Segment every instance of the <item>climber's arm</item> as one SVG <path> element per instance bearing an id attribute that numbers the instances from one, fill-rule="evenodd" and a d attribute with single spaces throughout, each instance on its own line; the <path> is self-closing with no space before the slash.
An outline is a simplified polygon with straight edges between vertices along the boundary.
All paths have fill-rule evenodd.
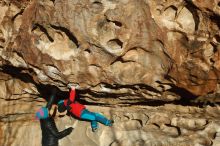
<path id="1" fill-rule="evenodd" d="M 69 98 L 71 102 L 74 102 L 75 101 L 75 97 L 76 93 L 75 87 L 72 86 L 70 90 L 71 90 L 70 93 Z"/>

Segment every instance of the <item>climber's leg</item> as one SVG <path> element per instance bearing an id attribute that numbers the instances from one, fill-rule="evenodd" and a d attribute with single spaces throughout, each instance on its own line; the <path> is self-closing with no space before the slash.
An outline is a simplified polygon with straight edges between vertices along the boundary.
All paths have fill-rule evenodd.
<path id="1" fill-rule="evenodd" d="M 82 119 L 91 121 L 91 126 L 93 131 L 97 130 L 98 126 L 98 124 L 96 120 L 96 115 L 92 112 L 91 112 L 86 109 L 85 108 L 82 112 L 81 117 Z"/>
<path id="2" fill-rule="evenodd" d="M 113 122 L 112 120 L 109 120 L 104 116 L 98 113 L 94 113 L 95 115 L 95 120 L 107 126 L 112 126 Z"/>

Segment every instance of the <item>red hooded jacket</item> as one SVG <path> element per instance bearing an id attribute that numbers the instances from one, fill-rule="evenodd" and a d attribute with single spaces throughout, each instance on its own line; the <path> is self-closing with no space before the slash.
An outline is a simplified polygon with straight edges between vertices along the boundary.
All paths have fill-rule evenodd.
<path id="1" fill-rule="evenodd" d="M 75 101 L 75 98 L 76 92 L 74 88 L 72 88 L 70 92 L 70 94 L 69 99 L 68 99 L 64 100 L 64 105 L 67 106 L 68 100 L 72 101 L 71 102 L 69 105 L 71 108 L 72 109 L 68 112 L 70 112 L 77 117 L 80 118 L 82 112 L 85 108 L 85 106 Z"/>

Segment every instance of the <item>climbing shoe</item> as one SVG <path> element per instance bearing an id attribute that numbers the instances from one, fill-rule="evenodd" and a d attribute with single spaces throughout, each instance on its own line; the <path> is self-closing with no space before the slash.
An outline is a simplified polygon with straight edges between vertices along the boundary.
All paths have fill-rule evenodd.
<path id="1" fill-rule="evenodd" d="M 96 132 L 98 129 L 99 128 L 92 128 L 92 132 Z"/>
<path id="2" fill-rule="evenodd" d="M 108 120 L 106 124 L 106 126 L 112 126 L 114 122 L 113 120 Z"/>

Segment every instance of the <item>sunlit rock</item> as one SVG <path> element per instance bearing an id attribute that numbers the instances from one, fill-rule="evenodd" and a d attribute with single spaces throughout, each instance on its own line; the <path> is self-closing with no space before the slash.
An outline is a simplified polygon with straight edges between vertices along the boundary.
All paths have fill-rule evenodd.
<path id="1" fill-rule="evenodd" d="M 72 145 L 97 146 L 140 146 L 144 145 L 167 146 L 185 145 L 189 146 L 202 145 L 219 145 L 220 130 L 219 125 L 219 108 L 220 98 L 219 93 L 220 61 L 219 4 L 218 0 L 195 0 L 191 1 L 175 0 L 69 0 L 56 0 L 52 1 L 34 0 L 11 1 L 3 0 L 0 4 L 0 145 L 6 146 L 29 145 L 40 145 L 41 134 L 39 121 L 34 120 L 34 114 L 39 107 L 44 106 L 53 88 L 58 90 L 57 100 L 68 98 L 67 83 L 79 84 L 80 88 L 77 92 L 79 101 L 88 105 L 89 109 L 104 114 L 115 122 L 112 127 L 107 127 L 101 124 L 97 133 L 92 132 L 89 122 L 78 120 L 69 116 L 55 119 L 59 129 L 64 129 L 71 125 L 75 128 L 72 134 L 60 141 L 60 146 Z"/>

